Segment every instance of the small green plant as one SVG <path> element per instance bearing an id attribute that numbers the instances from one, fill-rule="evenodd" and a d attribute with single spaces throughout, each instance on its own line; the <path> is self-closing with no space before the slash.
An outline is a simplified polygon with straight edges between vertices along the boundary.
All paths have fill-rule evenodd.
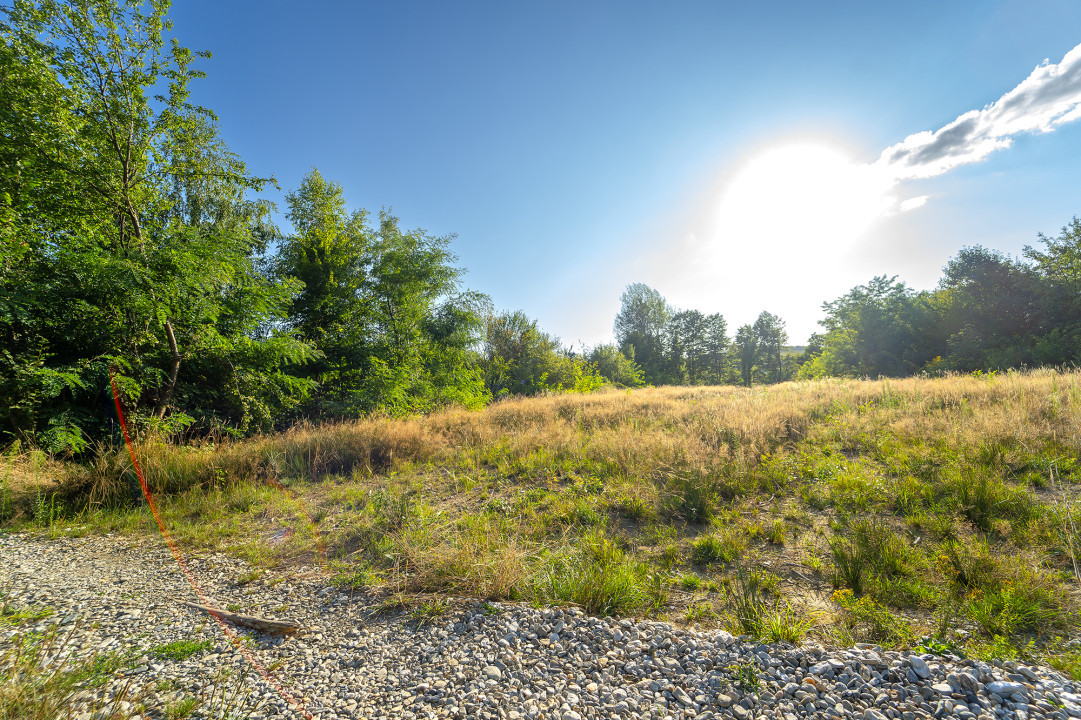
<path id="1" fill-rule="evenodd" d="M 928 635 L 921 638 L 915 648 L 920 651 L 941 656 L 952 655 L 964 657 L 964 654 L 961 648 L 951 641 L 936 633 L 932 635 Z"/>
<path id="2" fill-rule="evenodd" d="M 699 590 L 704 586 L 705 582 L 701 577 L 691 574 L 684 574 L 678 580 L 680 585 L 684 590 L 691 591 Z"/>
<path id="3" fill-rule="evenodd" d="M 205 652 L 210 649 L 211 645 L 210 641 L 205 641 L 183 640 L 157 646 L 151 649 L 148 653 L 152 656 L 161 659 L 167 659 L 177 661 L 183 661 L 199 653 Z"/>
<path id="4" fill-rule="evenodd" d="M 618 544 L 601 534 L 584 537 L 579 551 L 552 556 L 543 572 L 535 591 L 535 599 L 578 603 L 588 612 L 599 615 L 627 614 L 655 607 L 664 600 L 663 576 L 651 572 L 645 564 L 628 559 Z"/>
<path id="5" fill-rule="evenodd" d="M 761 681 L 758 669 L 753 660 L 748 660 L 727 668 L 734 683 L 738 688 L 744 692 L 759 692 L 761 689 Z"/>
<path id="6" fill-rule="evenodd" d="M 411 619 L 415 621 L 419 626 L 424 626 L 432 622 L 447 613 L 450 608 L 449 602 L 444 598 L 438 598 L 438 599 L 427 601 L 416 607 L 410 614 Z"/>
<path id="7" fill-rule="evenodd" d="M 886 608 L 869 597 L 856 598 L 852 590 L 845 588 L 834 592 L 833 599 L 844 611 L 842 622 L 844 629 L 859 641 L 891 645 L 906 645 L 912 642 L 914 634 L 910 624 L 903 618 L 892 613 Z"/>
<path id="8" fill-rule="evenodd" d="M 668 515 L 689 523 L 700 524 L 708 523 L 715 515 L 718 498 L 718 492 L 716 484 L 708 478 L 692 473 L 671 473 L 666 482 L 667 497 L 665 507 Z"/>
<path id="9" fill-rule="evenodd" d="M 851 534 L 847 537 L 834 536 L 829 543 L 834 562 L 833 584 L 837 587 L 848 587 L 857 595 L 863 594 L 870 583 L 879 577 L 890 577 L 903 575 L 907 572 L 908 550 L 903 542 L 888 525 L 875 519 L 857 521 L 852 526 Z"/>
<path id="10" fill-rule="evenodd" d="M 173 703 L 169 703 L 166 707 L 166 718 L 169 720 L 182 720 L 189 717 L 199 706 L 200 702 L 197 698 L 189 696 Z"/>
<path id="11" fill-rule="evenodd" d="M 743 549 L 742 545 L 732 534 L 726 533 L 719 536 L 714 534 L 701 535 L 692 545 L 691 556 L 692 562 L 698 565 L 726 565 L 733 562 L 739 558 Z"/>
<path id="12" fill-rule="evenodd" d="M 240 575 L 234 583 L 238 586 L 244 586 L 258 581 L 264 574 L 263 570 L 257 569 L 253 569 Z"/>
<path id="13" fill-rule="evenodd" d="M 365 589 L 372 584 L 372 572 L 370 567 L 366 565 L 355 565 L 343 563 L 332 564 L 331 570 L 335 572 L 330 579 L 330 583 L 340 590 L 353 592 Z"/>
<path id="14" fill-rule="evenodd" d="M 49 720 L 69 716 L 80 692 L 85 688 L 103 686 L 123 663 L 123 658 L 116 653 L 103 656 L 82 654 L 71 647 L 74 628 L 66 634 L 59 633 L 57 627 L 53 626 L 44 631 L 17 635 L 9 639 L 0 651 L 0 718 L 7 720 Z M 137 699 L 125 684 L 107 700 L 101 700 L 90 710 L 93 716 L 107 718 L 126 718 L 129 714 L 121 710 L 121 704 Z"/>
<path id="15" fill-rule="evenodd" d="M 15 626 L 30 622 L 36 622 L 50 616 L 53 612 L 52 608 L 42 606 L 17 608 L 4 604 L 0 606 L 0 626 Z"/>
<path id="16" fill-rule="evenodd" d="M 688 607 L 685 618 L 686 622 L 690 623 L 699 622 L 709 622 L 714 621 L 719 617 L 712 604 L 708 602 L 700 602 L 692 604 Z"/>
<path id="17" fill-rule="evenodd" d="M 655 519 L 656 515 L 656 511 L 653 505 L 646 499 L 640 496 L 635 495 L 622 497 L 615 507 L 618 511 L 626 517 L 636 520 L 640 522 Z"/>

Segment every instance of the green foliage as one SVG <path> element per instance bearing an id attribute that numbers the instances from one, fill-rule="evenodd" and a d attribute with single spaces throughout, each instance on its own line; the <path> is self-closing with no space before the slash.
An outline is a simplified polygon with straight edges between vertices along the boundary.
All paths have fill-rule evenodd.
<path id="1" fill-rule="evenodd" d="M 209 641 L 182 640 L 154 647 L 150 649 L 149 654 L 157 658 L 178 661 L 186 660 L 194 655 L 208 651 L 211 645 Z"/>
<path id="2" fill-rule="evenodd" d="M 729 627 L 735 632 L 772 642 L 784 641 L 796 644 L 813 625 L 813 618 L 807 615 L 799 616 L 789 604 L 773 594 L 776 586 L 775 577 L 756 569 L 749 571 L 740 566 L 735 576 L 726 582 L 724 592 Z"/>
<path id="3" fill-rule="evenodd" d="M 84 452 L 89 438 L 101 438 L 112 431 L 107 388 L 109 366 L 118 368 L 125 401 L 138 424 L 165 419 L 184 402 L 187 420 L 204 426 L 263 427 L 305 387 L 283 377 L 283 364 L 308 358 L 308 348 L 273 329 L 293 288 L 271 282 L 262 271 L 259 257 L 268 244 L 267 205 L 245 200 L 244 193 L 262 185 L 220 141 L 213 114 L 189 102 L 189 82 L 203 75 L 191 63 L 208 55 L 165 43 L 167 3 L 117 5 L 106 0 L 19 0 L 6 9 L 0 70 L 10 102 L 10 131 L 0 135 L 0 233 L 0 334 L 2 338 L 0 394 L 10 408 L 8 436 L 53 451 Z"/>
<path id="4" fill-rule="evenodd" d="M 850 588 L 858 596 L 875 583 L 905 575 L 908 571 L 909 551 L 904 543 L 886 523 L 874 519 L 855 521 L 849 537 L 835 536 L 829 540 L 835 568 L 833 580 L 835 586 Z"/>
<path id="5" fill-rule="evenodd" d="M 559 340 L 540 330 L 535 320 L 531 320 L 524 312 L 516 311 L 487 316 L 482 353 L 482 364 L 486 387 L 493 397 L 499 398 L 514 395 L 535 395 L 545 391 L 560 392 L 590 392 L 604 385 L 605 379 L 598 372 L 597 366 L 583 357 L 560 347 Z"/>
<path id="6" fill-rule="evenodd" d="M 461 269 L 452 266 L 455 259 L 448 249 L 450 238 L 433 237 L 419 230 L 403 232 L 396 217 L 381 211 L 377 228 L 370 227 L 366 210 L 348 212 L 342 188 L 313 169 L 287 198 L 295 233 L 285 238 L 276 262 L 278 277 L 303 284 L 289 311 L 290 326 L 317 349 L 322 357 L 297 371 L 318 387 L 302 410 L 311 417 L 355 417 L 372 410 L 400 413 L 424 411 L 452 403 L 474 408 L 486 400 L 480 371 L 470 351 L 477 340 L 487 297 L 460 289 Z"/>
<path id="7" fill-rule="evenodd" d="M 713 534 L 702 535 L 693 542 L 691 552 L 691 561 L 698 565 L 726 565 L 739 559 L 744 548 L 737 538 L 731 534 L 727 533 L 720 536 Z"/>
<path id="8" fill-rule="evenodd" d="M 911 643 L 915 636 L 910 624 L 903 617 L 893 614 L 886 608 L 869 597 L 856 598 L 851 589 L 841 589 L 834 592 L 833 599 L 844 611 L 842 622 L 846 631 L 857 641 L 893 645 L 905 645 Z"/>
<path id="9" fill-rule="evenodd" d="M 537 598 L 546 602 L 557 601 L 579 603 L 587 612 L 603 616 L 649 611 L 660 607 L 666 600 L 662 578 L 642 563 L 627 558 L 617 544 L 602 534 L 585 536 L 579 551 L 553 557 L 543 571 L 536 588 Z"/>
<path id="10" fill-rule="evenodd" d="M 614 331 L 616 343 L 624 354 L 642 368 L 646 381 L 653 384 L 658 384 L 666 379 L 668 363 L 665 356 L 665 329 L 675 312 L 657 290 L 640 283 L 635 283 L 627 286 L 621 297 L 621 308 L 614 321 Z"/>
<path id="11" fill-rule="evenodd" d="M 615 345 L 607 344 L 601 344 L 592 349 L 588 357 L 588 362 L 595 367 L 598 375 L 617 387 L 640 387 L 645 384 L 644 374 L 639 365 L 622 353 Z"/>

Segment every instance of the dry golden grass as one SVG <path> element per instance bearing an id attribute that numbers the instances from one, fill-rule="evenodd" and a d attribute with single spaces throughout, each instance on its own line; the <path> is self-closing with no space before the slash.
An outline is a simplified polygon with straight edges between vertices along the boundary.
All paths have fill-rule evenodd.
<path id="1" fill-rule="evenodd" d="M 314 556 L 309 537 L 320 537 L 331 559 L 410 591 L 555 601 L 577 596 L 582 583 L 595 607 L 607 607 L 604 592 L 620 595 L 625 609 L 707 619 L 689 608 L 718 600 L 702 588 L 728 587 L 737 566 L 745 566 L 776 587 L 778 606 L 827 608 L 843 627 L 866 627 L 869 634 L 890 630 L 873 626 L 892 614 L 917 628 L 933 629 L 932 617 L 949 617 L 998 649 L 993 628 L 1029 629 L 1039 622 L 1058 631 L 1075 627 L 1078 589 L 1073 562 L 1081 545 L 1081 371 L 1040 371 L 891 380 L 824 380 L 763 387 L 669 387 L 504 400 L 479 411 L 449 410 L 414 418 L 372 418 L 325 426 L 301 426 L 284 433 L 217 445 L 183 446 L 146 441 L 136 448 L 149 482 L 187 542 L 230 548 L 259 559 L 259 524 L 293 528 L 296 544 L 264 551 L 275 562 Z M 103 452 L 90 466 L 71 467 L 39 457 L 32 478 L 59 472 L 93 505 L 107 506 L 131 490 L 132 474 L 126 451 Z M 982 547 L 995 562 L 977 586 L 966 585 L 952 569 L 966 558 L 957 547 Z M 277 503 L 249 488 L 268 477 L 288 485 L 299 495 L 296 503 Z M 855 582 L 869 595 L 842 606 L 830 598 L 834 587 L 854 589 Z M 876 521 L 858 543 L 853 531 L 862 517 Z M 660 599 L 675 576 L 680 584 L 666 607 Z M 725 538 L 730 551 L 705 547 L 713 535 Z M 4 467 L 31 467 L 22 456 Z"/>
<path id="2" fill-rule="evenodd" d="M 167 494 L 195 485 L 213 485 L 225 479 L 294 478 L 313 480 L 331 474 L 380 474 L 397 469 L 437 465 L 537 477 L 574 471 L 599 474 L 611 479 L 652 479 L 675 468 L 710 475 L 745 472 L 764 456 L 802 441 L 833 442 L 857 451 L 887 434 L 901 442 L 951 447 L 956 452 L 975 453 L 994 448 L 1008 460 L 1043 449 L 1049 442 L 1081 452 L 1081 372 L 1036 371 L 993 375 L 891 380 L 828 380 L 759 387 L 669 387 L 504 400 L 480 411 L 450 410 L 412 419 L 374 418 L 325 426 L 303 425 L 281 434 L 216 445 L 179 446 L 159 441 L 140 442 L 137 451 L 152 491 Z M 76 468 L 35 453 L 5 458 L 0 466 L 9 493 L 21 495 L 49 489 L 53 481 L 74 482 L 97 503 L 130 487 L 133 471 L 125 449 L 103 452 L 90 467 Z"/>

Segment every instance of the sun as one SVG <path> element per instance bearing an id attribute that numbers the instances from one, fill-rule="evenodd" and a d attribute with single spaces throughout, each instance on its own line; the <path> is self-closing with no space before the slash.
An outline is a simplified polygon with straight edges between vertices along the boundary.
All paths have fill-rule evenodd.
<path id="1" fill-rule="evenodd" d="M 893 201 L 889 193 L 893 183 L 878 168 L 857 162 L 840 150 L 825 144 L 800 143 L 775 147 L 754 156 L 736 172 L 721 196 L 717 217 L 717 241 L 719 250 L 730 258 L 763 257 L 764 252 L 776 261 L 800 261 L 845 252 L 864 235 L 874 221 L 887 211 Z"/>

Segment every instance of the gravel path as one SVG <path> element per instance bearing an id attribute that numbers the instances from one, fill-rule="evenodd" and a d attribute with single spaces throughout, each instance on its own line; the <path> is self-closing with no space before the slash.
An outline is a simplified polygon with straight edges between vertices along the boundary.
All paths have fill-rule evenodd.
<path id="1" fill-rule="evenodd" d="M 585 718 L 797 719 L 806 717 L 916 720 L 931 717 L 981 718 L 1081 718 L 1081 686 L 1048 669 L 884 651 L 870 646 L 827 652 L 817 647 L 770 646 L 741 641 L 725 632 L 686 632 L 662 623 L 589 617 L 574 609 L 538 610 L 517 605 L 462 602 L 423 625 L 405 613 L 374 613 L 377 598 L 341 593 L 311 568 L 264 573 L 255 581 L 245 563 L 221 555 L 193 554 L 187 559 L 211 600 L 239 612 L 300 621 L 308 632 L 283 639 L 242 631 L 243 642 L 314 718 L 473 718 L 581 720 Z M 231 703 L 254 718 L 301 717 L 265 680 L 259 678 L 206 614 L 175 601 L 196 599 L 161 541 L 98 537 L 45 540 L 22 535 L 0 535 L 0 585 L 13 605 L 48 606 L 54 613 L 43 621 L 0 629 L 0 647 L 18 634 L 60 623 L 79 652 L 115 652 L 128 660 L 102 694 L 126 685 L 144 688 L 147 717 L 165 717 L 167 700 L 186 695 L 205 699 L 205 711 L 221 693 L 238 696 Z M 210 648 L 183 660 L 160 659 L 152 650 L 179 640 L 209 641 Z M 92 713 L 77 707 L 71 716 L 88 720 Z"/>

